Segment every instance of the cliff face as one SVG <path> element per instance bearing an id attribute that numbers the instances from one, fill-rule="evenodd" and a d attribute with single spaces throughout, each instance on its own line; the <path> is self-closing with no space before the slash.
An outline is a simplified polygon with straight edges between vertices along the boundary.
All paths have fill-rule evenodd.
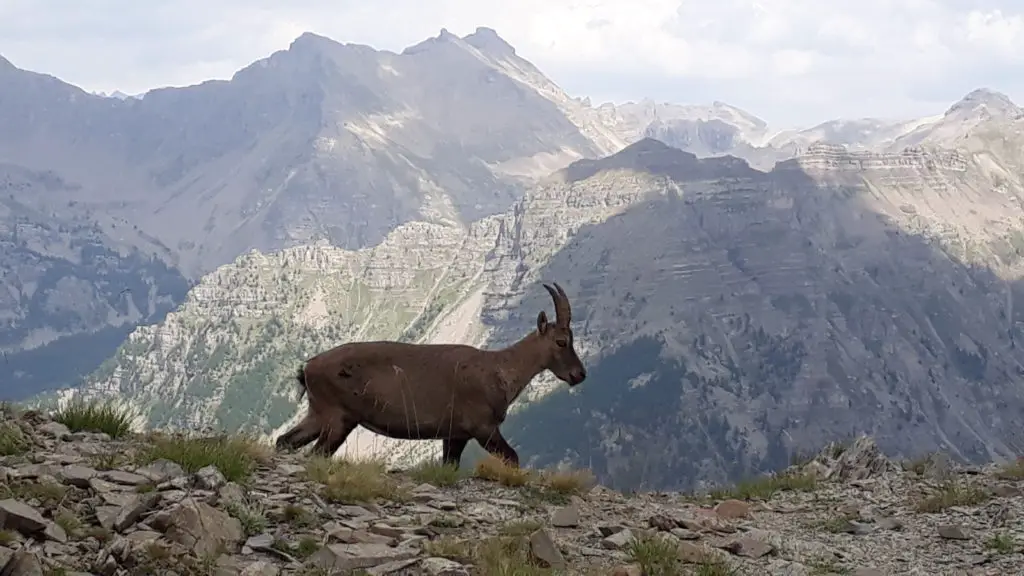
<path id="1" fill-rule="evenodd" d="M 1020 180 L 996 182 L 986 161 L 966 152 L 911 150 L 898 154 L 851 153 L 821 145 L 765 174 L 734 158 L 701 158 L 645 139 L 602 161 L 579 161 L 535 187 L 507 213 L 482 219 L 472 226 L 417 223 L 402 226 L 377 247 L 353 252 L 321 245 L 248 255 L 208 276 L 164 324 L 137 330 L 106 367 L 92 376 L 86 395 L 134 397 L 151 425 L 249 427 L 271 433 L 294 419 L 296 392 L 290 376 L 297 361 L 343 341 L 385 338 L 504 346 L 530 332 L 538 310 L 551 308 L 539 281 L 558 281 L 572 298 L 578 349 L 590 369 L 588 381 L 572 394 L 557 389 L 550 374 L 542 376 L 517 406 L 505 427 L 525 458 L 538 465 L 561 461 L 586 462 L 602 480 L 616 486 L 682 487 L 784 465 L 794 453 L 857 432 L 874 433 L 887 451 L 909 455 L 940 447 L 968 460 L 1009 454 L 1019 446 L 1024 393 L 1014 384 L 1024 373 L 1024 357 L 1016 345 L 1021 239 Z M 347 444 L 349 452 L 379 452 L 398 462 L 414 461 L 437 451 L 437 443 L 392 441 L 361 430 Z"/>
<path id="2" fill-rule="evenodd" d="M 123 221 L 98 212 L 80 209 L 73 200 L 63 204 L 46 206 L 47 197 L 74 193 L 73 186 L 52 173 L 32 171 L 0 163 L 0 349 L 4 357 L 3 389 L 0 398 L 21 398 L 77 381 L 107 358 L 137 324 L 157 322 L 183 298 L 190 285 L 176 269 L 170 252 L 155 239 Z"/>
<path id="3" fill-rule="evenodd" d="M 1024 356 L 1015 342 L 1019 337 L 1021 181 L 996 189 L 985 161 L 962 153 L 853 154 L 822 145 L 766 174 L 737 171 L 729 178 L 703 175 L 691 165 L 708 166 L 680 152 L 654 146 L 634 161 L 648 175 L 642 186 L 646 200 L 601 223 L 584 228 L 537 273 L 539 277 L 559 279 L 574 298 L 579 338 L 602 353 L 591 361 L 588 382 L 572 393 L 558 392 L 515 414 L 506 425 L 515 442 L 540 465 L 566 460 L 592 466 L 600 478 L 616 486 L 682 487 L 699 480 L 717 481 L 780 466 L 819 440 L 870 431 L 887 451 L 907 456 L 941 448 L 969 461 L 1013 454 L 1024 446 L 1021 425 L 1024 391 L 1016 384 L 1024 373 Z M 567 188 L 582 194 L 594 184 L 570 179 Z M 957 203 L 972 206 L 959 214 Z"/>

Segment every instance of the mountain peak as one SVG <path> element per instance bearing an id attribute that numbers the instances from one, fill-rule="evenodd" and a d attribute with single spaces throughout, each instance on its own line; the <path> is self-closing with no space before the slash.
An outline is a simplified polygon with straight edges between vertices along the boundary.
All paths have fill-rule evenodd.
<path id="1" fill-rule="evenodd" d="M 301 51 L 313 49 L 322 49 L 328 46 L 337 44 L 337 42 L 327 37 L 307 31 L 297 37 L 289 46 L 289 51 Z"/>
<path id="2" fill-rule="evenodd" d="M 435 46 L 446 44 L 456 44 L 462 42 L 462 39 L 452 33 L 446 28 L 441 28 L 439 34 L 435 37 L 428 38 L 414 45 L 408 47 L 403 50 L 402 54 L 405 55 L 418 53 L 429 49 Z"/>
<path id="3" fill-rule="evenodd" d="M 971 91 L 960 100 L 951 106 L 946 113 L 947 116 L 958 111 L 977 110 L 984 108 L 997 113 L 1015 113 L 1021 110 L 1009 97 L 1002 93 L 991 89 L 982 87 Z"/>
<path id="4" fill-rule="evenodd" d="M 744 176 L 758 173 L 744 160 L 731 156 L 722 156 L 700 159 L 695 154 L 670 146 L 655 138 L 645 137 L 610 156 L 596 160 L 582 159 L 571 164 L 560 172 L 563 178 L 570 182 L 584 180 L 598 173 L 611 170 L 626 170 L 666 176 L 673 178 L 680 177 L 713 179 L 729 176 Z"/>
<path id="5" fill-rule="evenodd" d="M 514 47 L 504 40 L 494 29 L 487 27 L 477 27 L 474 33 L 468 35 L 462 38 L 463 41 L 472 46 L 485 53 L 500 55 L 514 55 L 515 51 Z"/>

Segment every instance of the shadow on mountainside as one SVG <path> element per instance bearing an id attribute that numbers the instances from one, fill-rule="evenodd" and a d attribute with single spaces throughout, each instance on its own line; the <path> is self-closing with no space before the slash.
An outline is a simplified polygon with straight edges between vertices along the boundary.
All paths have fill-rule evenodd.
<path id="1" fill-rule="evenodd" d="M 786 466 L 796 455 L 861 432 L 875 436 L 885 452 L 909 457 L 941 448 L 965 461 L 982 461 L 1024 450 L 1024 350 L 1016 344 L 1024 284 L 1004 282 L 987 268 L 961 264 L 923 237 L 903 232 L 861 202 L 862 189 L 853 184 L 821 185 L 791 161 L 761 173 L 732 158 L 703 160 L 653 141 L 643 141 L 603 164 L 664 176 L 684 191 L 679 195 L 668 183 L 644 202 L 600 224 L 582 228 L 538 276 L 561 283 L 572 299 L 577 339 L 596 344 L 601 356 L 588 362 L 589 379 L 572 394 L 563 389 L 509 417 L 504 429 L 527 463 L 541 467 L 565 461 L 594 470 L 601 483 L 620 489 L 689 489 L 699 482 L 716 483 Z M 547 297 L 539 285 L 526 288 L 515 329 L 526 325 Z M 603 167 L 601 162 L 579 162 L 566 171 L 572 181 L 586 179 Z"/>

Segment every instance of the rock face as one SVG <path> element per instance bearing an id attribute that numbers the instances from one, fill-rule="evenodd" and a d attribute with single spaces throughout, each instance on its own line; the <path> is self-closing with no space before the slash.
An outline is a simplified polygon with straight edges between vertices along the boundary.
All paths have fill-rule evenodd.
<path id="1" fill-rule="evenodd" d="M 74 383 L 110 356 L 136 325 L 157 322 L 183 299 L 190 285 L 176 268 L 170 251 L 138 228 L 97 211 L 80 210 L 75 201 L 47 207 L 45 198 L 75 193 L 74 186 L 50 172 L 30 171 L 0 162 L 0 348 L 3 352 L 4 378 L 0 399 L 20 399 L 41 391 Z"/>
<path id="2" fill-rule="evenodd" d="M 909 455 L 941 447 L 968 461 L 1010 455 L 1021 442 L 1024 393 L 1013 385 L 1024 365 L 1018 337 L 1022 189 L 998 155 L 915 147 L 900 153 L 854 153 L 821 144 L 765 174 L 732 157 L 701 159 L 648 138 L 600 161 L 579 161 L 534 188 L 508 212 L 465 226 L 418 223 L 401 227 L 374 249 L 352 252 L 320 246 L 246 257 L 208 277 L 166 323 L 137 331 L 109 365 L 91 377 L 85 396 L 132 398 L 152 425 L 251 427 L 267 433 L 287 425 L 297 395 L 290 374 L 299 360 L 342 341 L 383 338 L 506 346 L 532 330 L 537 312 L 551 305 L 538 281 L 559 281 L 573 301 L 577 346 L 591 374 L 577 393 L 545 396 L 554 381 L 547 374 L 528 392 L 505 426 L 524 456 L 540 464 L 587 462 L 602 481 L 616 487 L 684 488 L 784 466 L 792 456 L 822 441 L 873 430 L 886 453 Z M 345 448 L 361 453 L 384 451 L 394 462 L 411 462 L 438 449 L 429 442 L 390 441 L 360 430 Z"/>
<path id="3" fill-rule="evenodd" d="M 776 474 L 701 494 L 639 492 L 627 495 L 585 482 L 585 472 L 569 470 L 511 470 L 491 465 L 472 475 L 459 475 L 433 464 L 391 473 L 372 462 L 325 462 L 295 454 L 273 454 L 270 449 L 239 438 L 109 435 L 61 427 L 40 413 L 4 413 L 0 417 L 0 447 L 16 434 L 19 448 L 0 455 L 0 573 L 193 574 L 290 575 L 363 571 L 372 575 L 417 576 L 496 574 L 510 567 L 540 575 L 599 575 L 725 573 L 740 576 L 770 574 L 962 574 L 982 576 L 1020 573 L 1024 568 L 1024 536 L 1019 519 L 1024 512 L 1024 466 L 1021 462 L 970 468 L 949 465 L 943 483 L 930 481 L 919 462 L 898 465 L 882 456 L 870 438 L 862 437 L 850 445 L 830 445 L 813 459 Z"/>
<path id="4" fill-rule="evenodd" d="M 22 70 L 0 58 L 0 262 L 4 269 L 0 292 L 0 350 L 6 353 L 3 399 L 21 399 L 31 392 L 75 384 L 112 354 L 132 327 L 156 323 L 185 297 L 187 282 L 254 249 L 269 251 L 324 240 L 350 250 L 377 244 L 398 225 L 412 222 L 467 223 L 506 209 L 519 198 L 526 183 L 578 159 L 610 153 L 624 146 L 584 119 L 577 127 L 560 101 L 569 99 L 491 30 L 482 29 L 461 39 L 446 32 L 395 55 L 304 33 L 285 49 L 238 72 L 231 80 L 152 91 L 141 98 L 108 98 L 90 94 L 51 77 Z"/>
<path id="5" fill-rule="evenodd" d="M 574 298 L 580 340 L 602 353 L 589 359 L 588 381 L 573 394 L 557 393 L 511 417 L 506 426 L 515 445 L 544 465 L 564 461 L 589 464 L 602 481 L 617 487 L 687 487 L 697 480 L 721 481 L 764 469 L 776 469 L 816 440 L 873 431 L 886 452 L 909 455 L 941 447 L 968 461 L 1014 454 L 1024 440 L 1020 433 L 1024 394 L 1017 385 L 1024 359 L 1018 345 L 1019 254 L 1010 247 L 1019 235 L 1021 182 L 1013 182 L 1009 195 L 993 191 L 996 180 L 983 159 L 955 152 L 911 150 L 897 155 L 852 154 L 822 145 L 766 174 L 735 169 L 727 179 L 715 165 L 654 144 L 643 150 L 637 145 L 629 162 L 649 175 L 642 185 L 648 199 L 599 224 L 578 230 L 567 245 L 541 265 L 536 277 L 558 279 Z M 593 193 L 588 171 L 569 179 L 568 189 L 582 197 Z M 952 206 L 969 204 L 976 213 L 956 219 Z M 537 292 L 528 282 L 522 294 Z"/>

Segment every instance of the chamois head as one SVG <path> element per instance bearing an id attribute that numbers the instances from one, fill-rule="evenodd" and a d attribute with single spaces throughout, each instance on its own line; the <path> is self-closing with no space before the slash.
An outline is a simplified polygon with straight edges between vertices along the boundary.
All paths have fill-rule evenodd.
<path id="1" fill-rule="evenodd" d="M 537 323 L 538 333 L 546 345 L 549 352 L 546 368 L 571 387 L 582 383 L 586 377 L 586 371 L 573 347 L 573 334 L 570 326 L 571 311 L 569 302 L 564 290 L 555 282 L 554 287 L 544 284 L 544 288 L 548 291 L 554 302 L 556 318 L 554 323 L 549 322 L 546 314 L 543 310 L 538 314 Z"/>

